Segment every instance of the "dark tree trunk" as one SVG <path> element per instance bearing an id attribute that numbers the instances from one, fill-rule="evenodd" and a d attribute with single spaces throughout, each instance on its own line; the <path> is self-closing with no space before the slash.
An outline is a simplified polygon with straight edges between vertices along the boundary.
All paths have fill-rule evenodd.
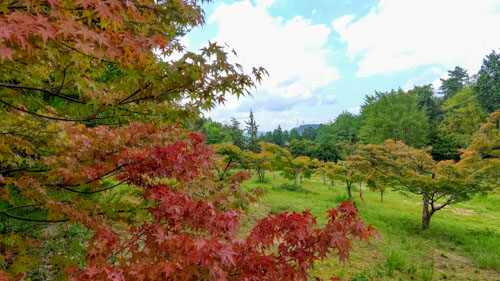
<path id="1" fill-rule="evenodd" d="M 323 182 L 326 186 L 326 177 L 324 175 L 322 176 Z"/>
<path id="2" fill-rule="evenodd" d="M 430 209 L 429 211 L 429 197 L 428 199 L 425 195 L 423 198 L 423 204 L 422 223 L 422 230 L 427 230 L 430 226 L 431 217 L 433 213 Z"/>
<path id="3" fill-rule="evenodd" d="M 348 199 L 350 200 L 352 197 L 351 184 L 350 182 L 346 182 L 347 187 Z"/>
<path id="4" fill-rule="evenodd" d="M 303 176 L 301 173 L 300 178 L 300 182 L 302 185 Z"/>
<path id="5" fill-rule="evenodd" d="M 294 174 L 294 178 L 295 186 L 297 186 L 297 174 Z"/>
<path id="6" fill-rule="evenodd" d="M 381 189 L 380 194 L 380 199 L 382 203 L 383 201 L 383 192 Z"/>

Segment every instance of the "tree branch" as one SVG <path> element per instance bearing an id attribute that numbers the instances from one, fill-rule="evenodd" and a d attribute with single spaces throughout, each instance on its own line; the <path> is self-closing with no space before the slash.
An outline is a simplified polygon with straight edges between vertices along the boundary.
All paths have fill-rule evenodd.
<path id="1" fill-rule="evenodd" d="M 451 203 L 451 201 L 455 199 L 456 197 L 456 195 L 451 195 L 443 204 L 435 208 L 433 202 L 431 205 L 432 209 L 432 213 L 433 212 L 440 210 Z"/>
<path id="2" fill-rule="evenodd" d="M 231 163 L 233 162 L 232 159 L 229 159 L 229 160 L 221 175 L 219 179 L 219 181 L 222 181 L 224 177 L 227 172 L 228 169 Z"/>
<path id="3" fill-rule="evenodd" d="M 148 83 L 144 88 L 140 88 L 135 91 L 130 95 L 118 103 L 120 105 L 125 104 L 125 102 L 139 93 L 143 90 L 148 88 L 150 85 L 150 83 Z"/>
<path id="4" fill-rule="evenodd" d="M 2 210 L 1 209 L 0 214 L 13 219 L 19 220 L 32 222 L 51 223 L 58 223 L 67 222 L 70 220 L 68 219 L 56 220 L 38 219 L 34 219 L 13 215 L 4 210 Z"/>
<path id="5" fill-rule="evenodd" d="M 58 91 L 59 92 L 53 92 L 49 90 L 46 89 L 27 86 L 17 85 L 10 84 L 0 83 L 0 87 L 19 90 L 31 90 L 38 91 L 54 96 L 73 102 L 82 104 L 86 104 L 85 102 L 72 98 L 71 97 L 59 94 L 63 86 L 63 84 L 62 83 Z M 64 71 L 64 77 L 65 77 L 66 68 Z M 64 83 L 64 78 L 63 80 Z"/>
<path id="6" fill-rule="evenodd" d="M 65 186 L 61 185 L 56 185 L 56 187 L 72 192 L 82 194 L 93 194 L 109 190 L 126 182 L 126 180 L 124 180 L 110 187 L 104 188 L 99 190 L 91 191 L 81 191 L 69 188 Z"/>
<path id="7" fill-rule="evenodd" d="M 5 100 L 0 99 L 0 103 L 1 103 L 13 109 L 30 114 L 31 115 L 46 119 L 59 121 L 70 122 L 89 122 L 93 120 L 104 119 L 108 119 L 112 117 L 94 117 L 83 119 L 72 119 L 56 117 L 48 116 L 29 111 L 19 107 L 17 107 L 4 101 Z"/>

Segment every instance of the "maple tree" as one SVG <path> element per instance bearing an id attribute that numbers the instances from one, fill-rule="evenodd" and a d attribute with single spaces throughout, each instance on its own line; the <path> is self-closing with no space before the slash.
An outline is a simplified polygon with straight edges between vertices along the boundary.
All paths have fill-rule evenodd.
<path id="1" fill-rule="evenodd" d="M 258 177 L 258 182 L 265 182 L 265 177 L 266 171 L 272 171 L 273 167 L 271 162 L 273 155 L 271 152 L 266 150 L 266 143 L 260 142 L 259 144 L 261 148 L 261 153 L 255 153 L 246 149 L 244 158 L 246 159 L 246 165 L 251 168 L 255 171 Z"/>
<path id="2" fill-rule="evenodd" d="M 499 141 L 500 143 L 497 121 L 500 116 L 498 112 L 493 114 L 474 136 L 472 144 L 464 151 L 459 162 L 455 162 L 451 160 L 435 161 L 430 154 L 431 148 L 414 149 L 399 141 L 387 140 L 381 145 L 368 144 L 359 148 L 358 155 L 349 157 L 351 161 L 362 161 L 372 169 L 383 185 L 389 185 L 396 189 L 417 194 L 422 196 L 423 209 L 422 214 L 422 229 L 428 229 L 433 214 L 454 202 L 469 199 L 475 194 L 487 191 L 498 185 Z"/>
<path id="3" fill-rule="evenodd" d="M 324 185 L 328 184 L 326 182 L 327 174 L 329 170 L 329 166 L 328 166 L 327 162 L 319 161 L 317 168 L 315 170 L 315 174 L 321 176 Z"/>
<path id="4" fill-rule="evenodd" d="M 343 181 L 346 185 L 347 194 L 349 199 L 353 198 L 352 197 L 352 192 L 353 184 L 361 182 L 364 180 L 364 176 L 357 170 L 355 165 L 348 160 L 342 161 L 341 160 L 336 163 L 331 165 L 331 170 L 329 173 L 329 177 L 333 180 L 338 180 Z"/>
<path id="5" fill-rule="evenodd" d="M 290 152 L 283 148 L 282 149 L 279 145 L 263 142 L 260 143 L 261 151 L 261 155 L 268 159 L 271 169 L 276 170 L 282 171 L 283 176 L 287 179 L 294 179 L 294 185 L 297 186 L 300 178 L 301 184 L 303 177 L 310 178 L 313 172 L 313 167 L 320 162 L 316 159 L 315 161 L 311 161 L 309 157 L 305 156 L 301 156 L 294 158 Z"/>
<path id="6" fill-rule="evenodd" d="M 481 124 L 479 130 L 474 135 L 471 144 L 464 150 L 462 150 L 461 161 L 460 160 L 461 165 L 468 167 L 473 172 L 471 176 L 482 184 L 489 186 L 498 187 L 500 180 L 500 110 L 490 114 L 485 123 Z"/>
<path id="7" fill-rule="evenodd" d="M 290 212 L 262 219 L 245 240 L 238 239 L 238 222 L 242 209 L 260 195 L 258 191 L 243 191 L 240 184 L 251 177 L 251 173 L 243 171 L 227 173 L 233 161 L 227 157 L 238 151 L 226 146 L 217 156 L 212 147 L 204 145 L 204 137 L 182 128 L 184 121 L 225 101 L 226 95 L 245 96 L 267 72 L 261 68 L 253 68 L 248 75 L 240 65 L 230 63 L 228 50 L 212 42 L 198 53 L 186 51 L 177 39 L 187 31 L 203 23 L 204 16 L 198 1 L 108 0 L 13 0 L 0 3 L 0 58 L 2 62 L 0 73 L 0 216 L 16 222 L 3 228 L 0 237 L 0 280 L 28 278 L 38 268 L 50 268 L 49 279 L 70 277 L 70 280 L 263 280 L 305 280 L 314 262 L 330 253 L 338 255 L 341 261 L 347 259 L 354 238 L 367 239 L 375 234 L 373 228 L 364 224 L 357 216 L 357 209 L 349 202 L 329 211 L 326 226 L 318 228 L 314 217 L 307 211 L 300 214 Z M 40 233 L 48 229 L 51 225 L 63 232 L 60 242 L 69 244 L 68 234 L 62 226 L 81 227 L 88 238 L 77 241 L 79 254 L 66 253 L 61 257 L 50 242 L 54 235 Z M 49 257 L 43 255 L 42 248 L 49 249 Z"/>
<path id="8" fill-rule="evenodd" d="M 9 160 L 2 163 L 3 167 L 31 163 L 33 148 L 46 147 L 46 140 L 75 123 L 89 126 L 126 124 L 131 121 L 171 122 L 197 115 L 200 109 L 209 109 L 225 100 L 225 94 L 244 95 L 254 86 L 254 79 L 259 81 L 266 72 L 261 68 L 254 68 L 251 75 L 246 75 L 240 65 L 228 63 L 228 51 L 215 43 L 211 43 L 197 53 L 186 51 L 177 38 L 186 31 L 203 23 L 204 19 L 198 1 L 111 0 L 107 1 L 85 0 L 63 1 L 20 0 L 16 1 L 5 1 L 0 4 L 0 58 L 3 62 L 0 77 L 0 102 L 5 129 L 0 137 L 10 153 Z"/>
<path id="9" fill-rule="evenodd" d="M 140 203 L 134 208 L 145 210 L 150 218 L 144 221 L 118 228 L 109 221 L 124 221 L 128 216 L 116 216 L 123 211 L 106 209 L 105 204 L 93 205 L 88 199 L 73 196 L 71 202 L 58 201 L 59 193 L 49 196 L 38 197 L 37 206 L 48 211 L 51 222 L 80 223 L 94 232 L 89 242 L 84 268 L 69 264 L 64 271 L 75 280 L 156 280 L 160 279 L 253 280 L 307 280 L 307 271 L 315 261 L 331 253 L 337 254 L 341 261 L 346 259 L 352 246 L 351 239 L 356 238 L 367 239 L 375 234 L 373 228 L 364 224 L 357 216 L 357 211 L 353 204 L 347 202 L 330 211 L 324 228 L 315 228 L 315 218 L 307 211 L 300 214 L 291 212 L 269 217 L 259 221 L 248 238 L 242 241 L 237 239 L 239 213 L 231 204 L 238 199 L 237 195 L 241 183 L 250 177 L 250 173 L 238 172 L 231 176 L 226 196 L 221 196 L 220 177 L 214 170 L 214 149 L 203 144 L 205 138 L 192 132 L 179 140 L 179 129 L 164 126 L 156 128 L 153 124 L 133 124 L 116 129 L 110 129 L 101 126 L 91 129 L 81 126 L 70 128 L 72 139 L 55 140 L 61 149 L 59 154 L 43 159 L 54 168 L 49 173 L 29 178 L 32 185 L 35 178 L 38 184 L 24 187 L 25 192 L 42 192 L 42 186 L 72 194 L 76 192 L 95 194 L 102 191 L 101 182 L 105 182 L 107 176 L 113 175 L 116 180 L 140 190 Z M 76 185 L 88 187 L 76 190 Z M 269 249 L 278 249 L 276 253 L 270 253 Z M 4 215 L 16 217 L 5 211 Z M 21 186 L 22 177 L 16 184 Z M 149 133 L 141 135 L 141 131 Z"/>
<path id="10" fill-rule="evenodd" d="M 366 181 L 366 186 L 373 191 L 378 191 L 380 194 L 380 199 L 383 203 L 383 197 L 386 190 L 393 183 L 385 174 L 381 172 L 379 168 L 374 166 L 365 158 L 359 156 L 359 154 L 356 154 L 348 156 L 348 162 L 351 167 L 355 173 L 353 179 L 353 180 L 357 181 L 360 187 L 360 194 L 361 192 L 361 184 Z"/>

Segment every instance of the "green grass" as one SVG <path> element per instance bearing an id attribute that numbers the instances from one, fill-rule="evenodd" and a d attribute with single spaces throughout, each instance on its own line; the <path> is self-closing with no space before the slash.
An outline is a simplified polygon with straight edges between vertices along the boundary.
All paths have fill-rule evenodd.
<path id="1" fill-rule="evenodd" d="M 351 255 L 351 261 L 341 266 L 334 257 L 317 264 L 312 273 L 324 278 L 334 275 L 345 279 L 368 280 L 500 280 L 500 192 L 493 192 L 486 196 L 478 196 L 471 200 L 454 204 L 436 213 L 432 218 L 430 230 L 424 232 L 420 228 L 422 206 L 420 197 L 413 195 L 406 195 L 393 191 L 388 191 L 384 196 L 384 202 L 380 202 L 380 193 L 363 190 L 364 206 L 359 197 L 359 192 L 356 188 L 353 196 L 362 218 L 368 223 L 373 225 L 380 233 L 382 238 L 373 240 L 371 244 L 358 243 Z M 277 174 L 273 175 L 269 174 L 265 183 L 259 183 L 254 180 L 243 183 L 245 188 L 261 186 L 268 189 L 268 193 L 259 200 L 260 207 L 249 211 L 255 219 L 270 213 L 274 214 L 289 210 L 300 212 L 309 208 L 321 224 L 326 215 L 325 211 L 337 206 L 339 202 L 347 199 L 345 186 L 338 181 L 334 187 L 324 185 L 319 177 L 304 181 L 301 188 L 309 192 L 271 188 L 290 182 Z"/>

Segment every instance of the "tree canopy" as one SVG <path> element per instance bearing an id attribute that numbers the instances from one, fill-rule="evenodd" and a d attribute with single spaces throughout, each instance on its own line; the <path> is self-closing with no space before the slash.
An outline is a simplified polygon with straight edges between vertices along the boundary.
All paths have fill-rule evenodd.
<path id="1" fill-rule="evenodd" d="M 386 93 L 377 92 L 374 96 L 367 96 L 362 109 L 363 121 L 363 125 L 360 131 L 360 139 L 364 142 L 378 144 L 382 143 L 387 139 L 400 140 L 413 147 L 421 147 L 427 144 L 428 139 L 429 127 L 428 118 L 425 111 L 418 106 L 417 98 L 414 93 L 407 93 L 400 90 Z"/>
<path id="2" fill-rule="evenodd" d="M 500 53 L 495 53 L 497 52 L 493 51 L 484 59 L 480 70 L 478 74 L 477 82 L 475 86 L 475 90 L 477 91 L 480 104 L 489 112 L 496 111 L 500 109 Z"/>

